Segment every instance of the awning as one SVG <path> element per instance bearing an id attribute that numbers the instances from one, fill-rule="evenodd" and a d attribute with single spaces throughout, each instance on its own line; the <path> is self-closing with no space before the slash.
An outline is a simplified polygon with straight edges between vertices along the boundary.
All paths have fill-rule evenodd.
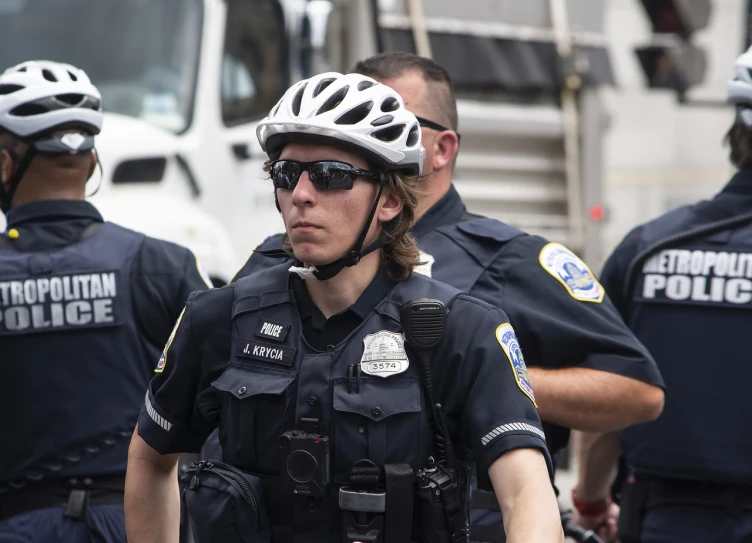
<path id="1" fill-rule="evenodd" d="M 558 91 L 562 84 L 562 67 L 553 42 L 500 38 L 451 33 L 429 32 L 432 57 L 448 70 L 453 79 L 455 88 L 462 91 L 491 90 L 501 90 L 513 92 Z M 584 86 L 613 85 L 615 81 L 608 52 L 604 46 L 590 45 L 575 45 L 575 61 Z M 412 31 L 390 28 L 379 28 L 382 51 L 396 51 L 415 52 Z"/>

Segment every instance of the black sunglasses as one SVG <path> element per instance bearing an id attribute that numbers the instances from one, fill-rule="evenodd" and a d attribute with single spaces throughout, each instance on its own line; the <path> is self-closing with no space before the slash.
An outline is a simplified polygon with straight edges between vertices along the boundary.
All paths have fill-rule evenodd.
<path id="1" fill-rule="evenodd" d="M 433 129 L 439 131 L 453 131 L 456 135 L 459 143 L 461 137 L 458 132 L 444 126 L 440 124 L 424 118 L 416 116 L 420 126 Z"/>
<path id="2" fill-rule="evenodd" d="M 297 185 L 300 177 L 304 170 L 308 172 L 310 180 L 318 190 L 352 190 L 355 179 L 361 177 L 376 181 L 381 180 L 381 175 L 371 171 L 361 169 L 345 162 L 335 161 L 325 161 L 303 162 L 294 160 L 284 159 L 273 162 L 269 172 L 275 188 L 280 189 L 293 190 Z"/>

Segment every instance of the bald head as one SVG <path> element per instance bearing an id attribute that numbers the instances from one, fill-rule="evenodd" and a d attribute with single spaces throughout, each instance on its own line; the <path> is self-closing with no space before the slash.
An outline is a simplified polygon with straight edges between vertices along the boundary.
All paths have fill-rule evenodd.
<path id="1" fill-rule="evenodd" d="M 403 98 L 407 109 L 417 115 L 457 131 L 458 127 L 457 107 L 450 75 L 442 66 L 430 59 L 413 54 L 398 52 L 388 52 L 371 57 L 357 63 L 351 72 L 365 75 L 394 88 Z"/>

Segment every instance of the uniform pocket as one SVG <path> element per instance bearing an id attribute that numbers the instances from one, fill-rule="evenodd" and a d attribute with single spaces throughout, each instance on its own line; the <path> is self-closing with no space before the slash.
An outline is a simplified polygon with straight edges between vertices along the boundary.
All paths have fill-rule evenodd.
<path id="1" fill-rule="evenodd" d="M 416 379 L 391 377 L 384 379 L 377 377 L 361 378 L 359 392 L 354 385 L 348 392 L 347 378 L 335 380 L 333 396 L 334 422 L 335 479 L 342 484 L 348 481 L 352 465 L 360 459 L 368 458 L 379 466 L 389 463 L 409 463 L 415 468 L 422 453 L 419 449 L 421 430 L 421 385 Z"/>
<path id="2" fill-rule="evenodd" d="M 223 459 L 233 463 L 240 463 L 247 469 L 261 474 L 279 475 L 279 451 L 278 438 L 283 433 L 288 415 L 293 406 L 291 400 L 291 387 L 297 376 L 297 372 L 272 369 L 249 365 L 239 365 L 231 364 L 219 378 L 211 384 L 213 388 L 225 393 L 220 421 L 220 433 L 224 435 Z"/>

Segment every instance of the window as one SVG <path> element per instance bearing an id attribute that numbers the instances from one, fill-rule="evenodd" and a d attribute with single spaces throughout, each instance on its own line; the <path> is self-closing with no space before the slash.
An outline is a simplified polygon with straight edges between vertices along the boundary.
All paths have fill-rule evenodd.
<path id="1" fill-rule="evenodd" d="M 265 116 L 276 103 L 288 87 L 287 64 L 287 45 L 282 8 L 277 0 L 227 0 L 227 21 L 224 50 L 222 62 L 221 93 L 222 114 L 225 125 L 236 125 Z"/>
<path id="2" fill-rule="evenodd" d="M 190 125 L 193 108 L 195 82 L 200 48 L 203 9 L 201 0 L 143 0 L 126 2 L 122 0 L 15 0 L 11 2 L 0 0 L 0 66 L 4 68 L 32 59 L 67 62 L 83 69 L 101 92 L 104 110 L 145 120 L 177 133 L 185 131 Z"/>

